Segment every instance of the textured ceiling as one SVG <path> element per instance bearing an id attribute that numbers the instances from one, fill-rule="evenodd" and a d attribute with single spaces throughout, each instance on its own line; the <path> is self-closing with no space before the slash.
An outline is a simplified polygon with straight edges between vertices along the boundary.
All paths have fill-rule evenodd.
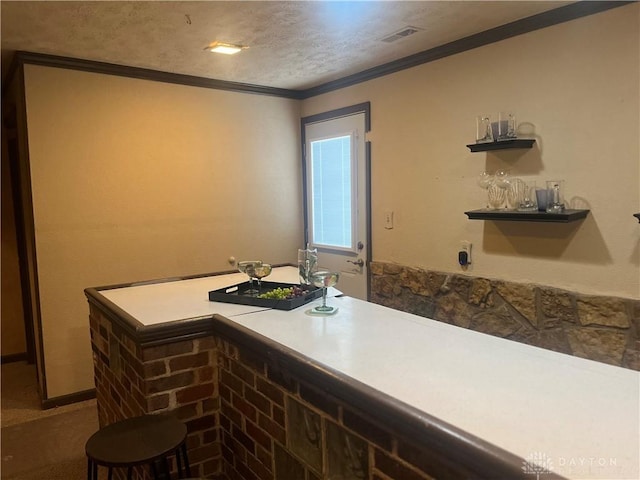
<path id="1" fill-rule="evenodd" d="M 57 55 L 250 84 L 291 89 L 305 89 L 334 80 L 495 27 L 570 3 L 553 1 L 366 1 L 347 2 L 327 1 L 135 1 L 121 2 L 99 1 L 70 2 L 54 1 L 3 1 L 1 5 L 1 29 L 2 67 L 5 72 L 12 53 L 17 50 Z M 247 45 L 251 47 L 238 55 L 230 56 L 209 53 L 203 49 L 214 40 Z M 379 40 L 407 26 L 419 27 L 419 32 L 391 44 Z"/>

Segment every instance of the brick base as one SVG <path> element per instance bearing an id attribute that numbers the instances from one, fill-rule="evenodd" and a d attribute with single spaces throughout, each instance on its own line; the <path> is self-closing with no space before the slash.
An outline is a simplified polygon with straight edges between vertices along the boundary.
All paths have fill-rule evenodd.
<path id="1" fill-rule="evenodd" d="M 112 322 L 94 305 L 90 305 L 90 321 L 99 422 L 101 427 L 126 418 L 144 414 L 170 412 L 186 424 L 188 430 L 187 447 L 193 476 L 209 476 L 223 471 L 218 429 L 219 402 L 218 387 L 218 357 L 213 337 L 206 337 L 147 347 L 142 347 L 116 323 Z M 134 479 L 145 480 L 151 478 L 145 468 L 137 468 Z"/>

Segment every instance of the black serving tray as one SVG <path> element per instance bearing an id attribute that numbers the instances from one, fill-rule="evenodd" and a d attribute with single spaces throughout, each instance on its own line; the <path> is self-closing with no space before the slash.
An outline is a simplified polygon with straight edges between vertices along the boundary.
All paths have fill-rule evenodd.
<path id="1" fill-rule="evenodd" d="M 249 281 L 232 286 L 223 288 L 209 292 L 209 300 L 218 302 L 231 303 L 283 310 L 292 310 L 310 302 L 311 301 L 322 296 L 322 288 L 318 288 L 313 286 L 284 283 L 262 281 L 261 294 L 279 288 L 286 288 L 297 286 L 307 291 L 306 295 L 288 299 L 276 299 L 260 298 L 244 293 L 251 288 Z M 257 290 L 257 281 L 253 285 Z"/>

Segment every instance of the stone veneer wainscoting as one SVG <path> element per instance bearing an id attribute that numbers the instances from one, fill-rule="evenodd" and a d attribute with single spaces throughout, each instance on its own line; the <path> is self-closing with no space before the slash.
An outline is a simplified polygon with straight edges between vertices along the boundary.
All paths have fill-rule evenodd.
<path id="1" fill-rule="evenodd" d="M 588 295 L 540 285 L 519 283 L 431 271 L 384 262 L 372 262 L 370 266 L 371 278 L 371 301 L 389 307 L 458 326 L 531 345 L 635 370 L 640 370 L 640 301 L 615 297 Z"/>

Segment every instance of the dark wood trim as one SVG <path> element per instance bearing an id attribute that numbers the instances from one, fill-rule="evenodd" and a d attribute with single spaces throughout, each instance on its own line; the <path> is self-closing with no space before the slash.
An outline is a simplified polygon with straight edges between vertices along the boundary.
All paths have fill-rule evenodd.
<path id="1" fill-rule="evenodd" d="M 370 265 L 373 260 L 372 255 L 372 195 L 371 188 L 372 184 L 371 145 L 371 141 L 366 141 L 365 144 L 366 151 L 365 153 L 366 157 L 365 161 L 366 169 L 365 175 L 367 187 L 366 192 L 366 208 L 367 216 L 366 220 L 367 226 L 366 242 L 367 262 L 366 266 L 367 268 L 367 301 L 371 300 L 371 276 Z"/>
<path id="2" fill-rule="evenodd" d="M 582 1 L 525 18 L 488 30 L 424 51 L 329 82 L 307 89 L 303 91 L 303 98 L 308 98 L 371 80 L 466 51 L 540 29 L 629 4 L 633 1 Z"/>
<path id="3" fill-rule="evenodd" d="M 47 54 L 20 51 L 15 53 L 14 58 L 4 78 L 3 93 L 18 69 L 25 64 L 31 64 L 84 71 L 207 88 L 224 90 L 242 93 L 259 94 L 302 100 L 377 78 L 472 49 L 540 29 L 629 4 L 634 1 L 587 1 L 578 2 L 522 19 L 424 51 L 329 82 L 303 90 L 295 90 L 240 83 L 141 68 Z"/>
<path id="4" fill-rule="evenodd" d="M 36 359 L 34 330 L 31 303 L 31 293 L 29 287 L 27 257 L 24 220 L 20 182 L 20 156 L 19 137 L 16 130 L 14 135 L 9 135 L 6 142 L 7 148 L 7 158 L 2 161 L 7 161 L 9 170 L 11 195 L 13 204 L 13 219 L 16 245 L 18 254 L 19 277 L 23 323 L 24 327 L 27 361 L 31 364 L 35 363 Z M 17 117 L 15 107 L 11 115 Z M 13 121 L 18 122 L 15 117 Z"/>
<path id="5" fill-rule="evenodd" d="M 176 277 L 169 277 L 157 279 L 151 279 L 118 284 L 113 284 L 105 286 L 93 287 L 86 288 L 88 290 L 103 291 L 112 289 L 132 287 L 155 284 L 186 280 L 223 275 L 239 272 L 235 269 L 230 270 L 195 274 Z M 289 263 L 272 264 L 274 268 L 289 266 L 297 268 L 297 265 Z"/>
<path id="6" fill-rule="evenodd" d="M 301 119 L 302 128 L 310 124 L 331 120 L 347 116 L 361 113 L 365 113 L 365 132 L 369 132 L 371 129 L 371 109 L 370 102 L 364 102 L 362 103 L 337 109 L 308 116 Z"/>
<path id="7" fill-rule="evenodd" d="M 14 58 L 20 65 L 29 64 L 61 68 L 133 78 L 168 83 L 244 93 L 258 94 L 295 99 L 300 99 L 304 96 L 301 91 L 226 81 L 194 76 L 121 65 L 61 56 L 21 51 L 17 51 Z"/>
<path id="8" fill-rule="evenodd" d="M 28 127 L 26 109 L 26 97 L 24 75 L 24 69 L 21 65 L 17 65 L 13 79 L 16 83 L 16 90 L 13 99 L 16 105 L 17 123 L 17 141 L 18 157 L 15 165 L 16 169 L 13 187 L 17 190 L 15 198 L 16 230 L 18 242 L 21 282 L 25 320 L 25 333 L 31 333 L 37 370 L 38 383 L 41 397 L 47 399 L 47 387 L 45 365 L 45 354 L 42 328 L 35 232 L 30 161 L 28 145 Z"/>
<path id="9" fill-rule="evenodd" d="M 6 73 L 2 75 L 2 90 L 1 90 L 3 101 L 5 97 L 6 98 L 13 82 L 17 80 L 16 77 L 17 74 L 22 65 L 19 60 L 16 52 L 11 59 L 9 66 Z"/>
<path id="10" fill-rule="evenodd" d="M 300 126 L 301 152 L 301 169 L 302 191 L 303 224 L 303 244 L 302 248 L 306 248 L 309 244 L 308 214 L 307 189 L 307 171 L 306 162 L 307 158 L 306 145 L 306 134 L 305 130 L 306 124 L 303 119 L 301 119 Z"/>
<path id="11" fill-rule="evenodd" d="M 212 321 L 214 334 L 228 340 L 247 350 L 275 369 L 282 369 L 291 374 L 312 384 L 318 389 L 329 393 L 338 399 L 362 411 L 375 413 L 376 421 L 380 422 L 394 433 L 434 452 L 441 458 L 456 462 L 454 466 L 458 471 L 462 467 L 468 470 L 478 479 L 495 478 L 523 479 L 529 476 L 522 473 L 523 459 L 443 421 L 427 413 L 417 409 L 331 368 L 219 315 L 214 315 Z M 562 478 L 552 473 L 547 473 L 549 480 L 556 480 Z"/>
<path id="12" fill-rule="evenodd" d="M 21 352 L 19 353 L 9 354 L 0 356 L 0 364 L 4 364 L 17 362 L 21 362 L 23 361 L 28 362 L 29 357 L 27 352 Z"/>
<path id="13" fill-rule="evenodd" d="M 86 390 L 48 399 L 42 401 L 42 408 L 46 410 L 47 409 L 58 407 L 70 404 L 84 401 L 89 400 L 96 398 L 96 392 L 95 388 L 93 389 Z"/>

